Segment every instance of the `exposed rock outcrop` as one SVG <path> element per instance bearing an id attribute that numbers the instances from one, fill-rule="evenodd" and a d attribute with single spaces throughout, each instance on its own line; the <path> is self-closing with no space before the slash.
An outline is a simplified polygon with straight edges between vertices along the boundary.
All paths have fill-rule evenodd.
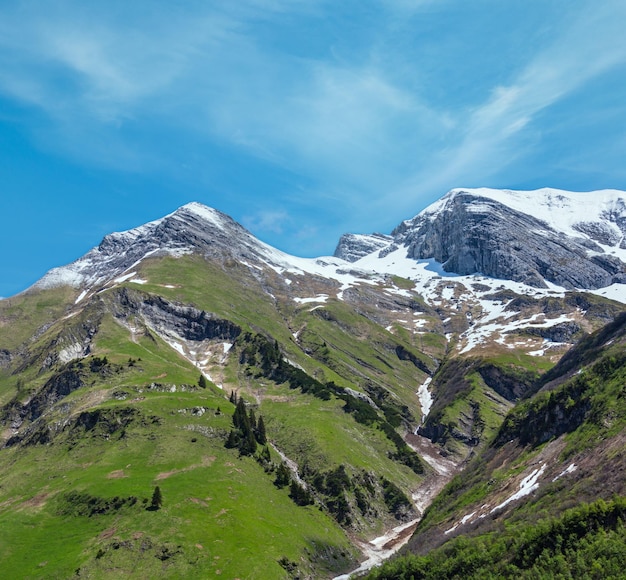
<path id="1" fill-rule="evenodd" d="M 569 236 L 553 229 L 546 222 L 507 206 L 495 200 L 472 193 L 458 191 L 448 197 L 436 212 L 423 212 L 410 221 L 404 222 L 392 233 L 394 239 L 407 247 L 408 256 L 417 260 L 433 258 L 442 263 L 445 271 L 466 275 L 476 273 L 520 282 L 537 287 L 546 287 L 546 281 L 571 289 L 576 288 L 596 289 L 617 282 L 626 282 L 626 265 L 616 257 L 604 253 L 603 248 L 589 238 Z M 607 241 L 599 226 L 593 230 L 597 239 Z M 593 229 L 588 225 L 582 228 L 588 233 Z"/>
<path id="2" fill-rule="evenodd" d="M 354 262 L 365 256 L 382 249 L 388 246 L 393 241 L 392 237 L 385 235 L 376 233 L 371 235 L 349 234 L 342 235 L 333 255 L 349 262 Z"/>
<path id="3" fill-rule="evenodd" d="M 228 320 L 222 319 L 214 315 L 191 306 L 170 302 L 161 297 L 130 290 L 125 287 L 114 294 L 113 307 L 115 316 L 119 319 L 125 320 L 131 317 L 140 316 L 150 328 L 154 329 L 161 334 L 178 336 L 186 340 L 195 341 L 218 339 L 228 341 L 234 341 L 241 332 L 241 328 L 237 325 Z"/>

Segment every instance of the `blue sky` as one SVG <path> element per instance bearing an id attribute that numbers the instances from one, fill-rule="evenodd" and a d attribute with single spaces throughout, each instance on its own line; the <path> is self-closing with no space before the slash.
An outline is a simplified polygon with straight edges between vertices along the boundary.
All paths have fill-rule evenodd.
<path id="1" fill-rule="evenodd" d="M 621 0 L 350 0 L 126 1 L 0 0 L 0 296 L 10 296 L 26 288 L 52 267 L 69 263 L 99 243 L 106 233 L 128 229 L 164 215 L 194 199 L 228 213 L 263 240 L 298 256 L 331 254 L 342 232 L 386 232 L 456 186 L 530 189 L 546 186 L 582 191 L 605 188 L 626 189 L 626 3 Z"/>

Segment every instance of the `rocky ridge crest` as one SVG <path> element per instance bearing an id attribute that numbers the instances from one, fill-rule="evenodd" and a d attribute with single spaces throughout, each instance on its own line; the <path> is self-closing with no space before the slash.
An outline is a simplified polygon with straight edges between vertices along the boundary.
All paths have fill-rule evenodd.
<path id="1" fill-rule="evenodd" d="M 496 278 L 511 280 L 539 288 L 546 288 L 552 283 L 567 289 L 581 288 L 595 289 L 626 282 L 626 265 L 623 252 L 626 229 L 626 195 L 621 192 L 610 192 L 597 201 L 594 192 L 584 194 L 544 190 L 529 192 L 513 192 L 493 190 L 454 190 L 410 220 L 405 221 L 394 229 L 386 247 L 382 245 L 383 238 L 371 236 L 343 236 L 334 255 L 356 262 L 366 255 L 368 247 L 374 247 L 371 253 L 378 251 L 383 258 L 388 248 L 405 247 L 409 259 L 420 260 L 433 259 L 442 264 L 444 271 L 461 275 L 480 274 Z M 575 214 L 569 226 L 547 222 L 560 210 Z M 589 209 L 589 220 L 576 219 L 575 212 L 585 208 L 586 203 Z M 596 207 L 602 207 L 597 216 L 593 215 Z"/>

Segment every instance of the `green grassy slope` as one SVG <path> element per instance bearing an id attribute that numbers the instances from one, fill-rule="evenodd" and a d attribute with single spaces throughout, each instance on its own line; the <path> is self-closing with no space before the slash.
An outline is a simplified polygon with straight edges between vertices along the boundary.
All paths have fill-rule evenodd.
<path id="1" fill-rule="evenodd" d="M 407 497 L 423 478 L 419 459 L 403 448 L 404 460 L 397 459 L 401 439 L 395 429 L 418 416 L 413 386 L 426 375 L 411 360 L 399 358 L 395 348 L 417 350 L 342 304 L 328 305 L 337 315 L 332 321 L 297 306 L 275 289 L 274 297 L 236 263 L 215 264 L 193 256 L 146 261 L 140 274 L 147 284 L 126 283 L 73 304 L 75 292 L 27 295 L 8 310 L 17 329 L 10 341 L 6 330 L 2 345 L 16 355 L 0 376 L 5 447 L 0 452 L 0 559 L 9 577 L 112 577 L 129 576 L 279 578 L 297 575 L 332 576 L 353 566 L 359 554 L 349 537 L 369 537 L 411 515 Z M 240 326 L 242 334 L 218 367 L 224 390 L 207 381 L 204 389 L 199 386 L 200 371 L 126 307 L 157 295 L 178 304 L 189 304 Z M 234 409 L 228 395 L 234 391 L 266 422 L 268 449 L 259 444 L 254 457 L 226 447 Z M 279 451 L 295 462 L 312 498 L 308 505 L 298 505 L 289 486 L 275 485 L 282 460 Z M 277 344 L 281 365 L 264 370 L 259 350 L 263 344 Z M 346 393 L 345 388 L 383 398 L 378 411 Z M 334 385 L 322 398 L 302 387 L 302 380 Z M 332 343 L 328 358 L 305 352 L 313 341 Z M 88 354 L 65 363 L 63 351 L 88 344 Z M 157 484 L 164 498 L 161 510 L 146 509 Z M 418 352 L 414 356 L 428 364 L 432 360 Z M 299 343 L 293 336 L 298 328 L 303 338 Z"/>
<path id="2" fill-rule="evenodd" d="M 546 385 L 536 395 L 518 404 L 507 416 L 490 445 L 472 461 L 464 471 L 453 479 L 428 509 L 407 549 L 420 555 L 401 557 L 372 574 L 371 578 L 506 577 L 621 577 L 626 556 L 623 548 L 626 492 L 626 480 L 623 475 L 626 456 L 626 400 L 624 386 L 626 379 L 626 318 L 622 315 L 613 323 L 583 341 L 551 371 Z M 515 491 L 522 477 L 540 471 L 542 475 L 531 494 L 503 508 L 492 510 Z M 471 524 L 458 525 L 464 515 Z"/>

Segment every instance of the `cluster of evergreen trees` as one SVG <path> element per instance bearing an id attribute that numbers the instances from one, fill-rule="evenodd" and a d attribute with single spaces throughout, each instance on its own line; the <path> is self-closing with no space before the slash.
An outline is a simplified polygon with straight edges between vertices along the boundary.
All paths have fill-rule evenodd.
<path id="1" fill-rule="evenodd" d="M 253 408 L 247 410 L 245 402 L 242 398 L 238 398 L 234 390 L 230 397 L 230 401 L 236 405 L 233 415 L 233 427 L 229 433 L 226 443 L 226 448 L 235 448 L 239 449 L 241 455 L 246 455 L 250 456 L 254 455 L 257 449 L 257 444 L 264 446 L 267 444 L 266 430 L 263 417 L 260 415 L 257 421 Z"/>
<path id="2" fill-rule="evenodd" d="M 276 473 L 274 483 L 279 488 L 289 487 L 290 496 L 295 503 L 302 506 L 313 504 L 317 501 L 325 507 L 340 524 L 351 525 L 354 516 L 351 496 L 362 515 L 373 513 L 372 503 L 380 494 L 389 511 L 401 519 L 411 507 L 411 503 L 397 486 L 384 479 L 377 484 L 367 485 L 352 479 L 343 464 L 325 472 L 310 471 L 305 464 L 302 468 L 302 477 L 306 484 L 293 477 L 286 463 L 274 464 L 271 460 L 262 416 L 257 421 L 253 408 L 247 409 L 244 401 L 233 392 L 230 396 L 230 401 L 237 406 L 233 415 L 233 425 L 226 442 L 226 447 L 239 449 L 241 455 L 255 456 L 267 471 Z M 424 467 L 418 455 L 409 448 L 394 427 L 400 425 L 408 410 L 386 400 L 385 393 L 377 393 L 381 399 L 382 414 L 366 401 L 355 397 L 332 382 L 322 383 L 302 370 L 284 360 L 277 341 L 271 341 L 261 334 L 246 333 L 237 340 L 241 346 L 240 363 L 248 367 L 247 372 L 256 376 L 264 376 L 278 383 L 287 383 L 289 387 L 325 400 L 335 397 L 344 401 L 344 412 L 351 414 L 357 422 L 381 429 L 396 446 L 396 452 L 390 453 L 391 458 L 407 465 L 417 473 L 424 473 Z M 257 445 L 266 446 L 257 454 Z"/>
<path id="3" fill-rule="evenodd" d="M 297 481 L 291 477 L 291 473 L 283 461 L 276 469 L 276 477 L 274 483 L 278 488 L 281 488 L 289 486 L 290 491 L 289 496 L 296 504 L 301 506 L 310 505 L 314 503 L 313 495 L 302 485 Z"/>
<path id="4" fill-rule="evenodd" d="M 406 580 L 452 578 L 530 578 L 624 578 L 624 564 L 626 560 L 626 497 L 616 497 L 610 501 L 601 500 L 571 508 L 559 516 L 532 523 L 519 522 L 499 533 L 491 533 L 473 537 L 459 536 L 424 556 L 408 555 L 389 561 L 368 575 L 368 580 Z"/>
<path id="5" fill-rule="evenodd" d="M 406 465 L 418 474 L 423 474 L 425 469 L 420 457 L 408 446 L 394 428 L 400 425 L 403 415 L 411 416 L 406 407 L 397 407 L 384 400 L 381 405 L 383 416 L 367 402 L 353 396 L 333 382 L 322 383 L 309 375 L 303 370 L 292 365 L 284 360 L 277 341 L 271 341 L 259 334 L 246 333 L 239 338 L 239 342 L 245 345 L 242 349 L 239 362 L 248 366 L 251 372 L 255 372 L 260 376 L 264 376 L 278 383 L 288 383 L 291 389 L 298 389 L 303 393 L 307 393 L 323 400 L 330 400 L 333 396 L 344 401 L 344 412 L 351 414 L 357 422 L 381 429 L 396 446 L 397 451 L 390 454 L 390 458 Z"/>
<path id="6" fill-rule="evenodd" d="M 230 431 L 225 446 L 238 449 L 241 455 L 252 456 L 256 454 L 258 444 L 264 447 L 256 457 L 259 462 L 265 466 L 267 472 L 276 471 L 274 483 L 278 488 L 289 487 L 290 491 L 289 495 L 297 505 L 309 505 L 314 503 L 314 498 L 307 489 L 292 477 L 290 472 L 283 461 L 277 468 L 272 462 L 267 442 L 266 429 L 262 415 L 257 419 L 253 408 L 247 409 L 244 400 L 233 391 L 230 396 L 230 401 L 236 405 L 233 415 L 233 427 Z"/>

